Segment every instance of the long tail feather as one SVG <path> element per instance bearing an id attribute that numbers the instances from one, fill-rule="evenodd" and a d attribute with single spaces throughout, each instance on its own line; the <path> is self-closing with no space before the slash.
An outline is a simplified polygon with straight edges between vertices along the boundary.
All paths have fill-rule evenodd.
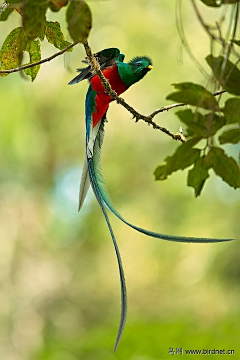
<path id="1" fill-rule="evenodd" d="M 207 243 L 229 241 L 234 239 L 216 239 L 204 238 L 188 237 L 174 236 L 153 232 L 139 227 L 132 224 L 127 221 L 118 213 L 113 204 L 110 196 L 107 190 L 106 184 L 102 173 L 101 162 L 101 149 L 103 141 L 105 116 L 104 116 L 100 124 L 93 148 L 93 156 L 88 159 L 88 143 L 86 139 L 86 152 L 88 169 L 91 185 L 101 208 L 110 232 L 116 253 L 118 263 L 121 287 L 121 313 L 120 322 L 116 339 L 114 349 L 116 351 L 124 330 L 127 313 L 127 292 L 123 268 L 119 250 L 117 244 L 113 231 L 104 206 L 105 206 L 122 221 L 134 229 L 146 235 L 164 240 L 179 242 Z"/>
<path id="2" fill-rule="evenodd" d="M 83 167 L 80 185 L 79 198 L 79 202 L 78 211 L 80 211 L 83 204 L 89 188 L 90 182 L 87 161 L 85 160 Z M 93 154 L 93 150 L 95 141 L 99 130 L 100 125 L 100 121 L 94 128 L 89 124 L 89 128 L 87 134 L 87 158 L 91 158 Z M 88 112 L 87 115 L 90 120 L 90 122 L 88 123 L 91 123 L 91 112 L 88 107 L 92 108 L 91 107 L 91 102 L 93 98 L 94 93 L 90 87 L 87 94 L 86 104 L 86 108 Z"/>
<path id="3" fill-rule="evenodd" d="M 79 196 L 79 201 L 78 212 L 81 209 L 85 199 L 90 185 L 90 181 L 88 172 L 88 168 L 86 160 L 85 159 L 82 171 L 81 181 L 80 185 Z"/>
<path id="4" fill-rule="evenodd" d="M 122 221 L 134 229 L 148 236 L 165 240 L 177 242 L 196 243 L 210 243 L 228 241 L 230 241 L 234 239 L 207 238 L 189 237 L 169 235 L 150 231 L 151 230 L 144 229 L 130 223 L 123 218 L 115 208 L 113 204 L 110 196 L 108 192 L 104 178 L 102 173 L 101 162 L 101 148 L 103 140 L 104 132 L 104 122 L 102 122 L 95 142 L 93 160 L 94 175 L 96 179 L 96 186 L 98 190 L 98 195 L 101 199 L 102 203 L 104 203 L 107 208 L 113 213 Z"/>
<path id="5" fill-rule="evenodd" d="M 111 235 L 115 250 L 117 258 L 118 263 L 120 280 L 121 286 L 121 313 L 119 326 L 117 335 L 114 348 L 114 352 L 116 351 L 124 330 L 127 314 L 127 292 L 125 278 L 120 254 L 116 240 L 110 223 L 103 203 L 102 200 L 101 196 L 99 196 L 98 183 L 97 185 L 96 179 L 94 175 L 94 171 L 92 159 L 88 159 L 88 165 L 89 175 L 91 183 L 93 190 L 101 208 L 109 229 Z"/>

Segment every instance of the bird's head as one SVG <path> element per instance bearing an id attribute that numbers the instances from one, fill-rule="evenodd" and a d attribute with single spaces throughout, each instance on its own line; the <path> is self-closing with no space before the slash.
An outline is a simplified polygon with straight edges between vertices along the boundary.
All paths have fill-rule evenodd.
<path id="1" fill-rule="evenodd" d="M 121 78 L 124 83 L 129 87 L 143 78 L 152 68 L 152 61 L 149 57 L 145 56 L 139 56 L 135 57 L 127 63 L 122 63 L 118 61 L 118 71 Z"/>
<path id="2" fill-rule="evenodd" d="M 153 66 L 152 65 L 152 61 L 149 57 L 145 56 L 140 57 L 139 55 L 139 57 L 135 57 L 128 63 L 131 69 L 131 71 L 139 77 L 139 80 L 144 76 L 148 73 L 147 72 L 151 70 Z"/>

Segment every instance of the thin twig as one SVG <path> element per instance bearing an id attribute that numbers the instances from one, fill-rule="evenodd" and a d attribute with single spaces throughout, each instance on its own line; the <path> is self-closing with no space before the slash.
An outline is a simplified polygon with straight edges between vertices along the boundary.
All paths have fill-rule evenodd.
<path id="1" fill-rule="evenodd" d="M 237 3 L 236 6 L 236 11 L 234 23 L 233 32 L 230 44 L 228 48 L 227 54 L 225 58 L 224 57 L 225 64 L 223 61 L 222 67 L 224 72 L 227 65 L 227 62 L 230 56 L 233 46 L 233 42 L 235 38 L 237 29 L 239 14 L 239 3 Z M 225 80 L 225 82 L 226 84 L 228 80 L 232 73 L 234 69 L 234 66 L 229 72 Z M 238 59 L 235 65 L 236 66 L 239 62 L 240 59 Z"/>
<path id="2" fill-rule="evenodd" d="M 221 43 L 223 48 L 223 52 L 226 47 L 228 47 L 228 42 L 222 37 L 220 28 L 220 24 L 222 20 L 220 22 L 216 22 L 216 27 L 208 25 L 204 22 L 203 18 L 200 13 L 196 4 L 195 0 L 191 0 L 195 13 L 200 23 L 206 32 L 210 37 L 213 41 L 216 41 Z M 237 22 L 239 9 L 238 6 L 239 5 L 237 2 L 237 7 L 235 24 L 235 28 L 234 35 L 236 31 L 236 26 Z M 230 49 L 233 53 L 233 54 L 239 58 L 239 53 L 232 48 L 232 44 Z M 219 36 L 213 34 L 213 32 L 209 29 L 216 30 L 219 34 Z M 228 58 L 228 56 L 224 57 L 227 58 Z"/>
<path id="3" fill-rule="evenodd" d="M 188 54 L 192 60 L 201 72 L 206 78 L 209 78 L 209 74 L 208 74 L 200 63 L 194 55 L 186 38 L 183 22 L 182 7 L 182 0 L 177 0 L 176 3 L 176 24 L 179 36 L 180 36 L 180 39 L 183 46 L 186 50 Z"/>
<path id="4" fill-rule="evenodd" d="M 75 45 L 79 43 L 79 41 L 74 43 L 73 43 L 68 46 L 62 50 L 45 59 L 41 60 L 37 62 L 33 63 L 21 67 L 13 68 L 15 69 L 4 70 L 0 70 L 0 74 L 8 74 L 24 70 L 28 68 L 30 68 L 41 64 L 52 60 L 53 59 L 67 51 L 71 48 L 75 46 Z"/>
<path id="5" fill-rule="evenodd" d="M 216 36 L 210 31 L 210 29 L 211 27 L 205 23 L 196 5 L 195 0 L 191 0 L 193 6 L 198 19 L 200 23 L 203 27 L 205 30 L 213 40 L 217 40 Z"/>

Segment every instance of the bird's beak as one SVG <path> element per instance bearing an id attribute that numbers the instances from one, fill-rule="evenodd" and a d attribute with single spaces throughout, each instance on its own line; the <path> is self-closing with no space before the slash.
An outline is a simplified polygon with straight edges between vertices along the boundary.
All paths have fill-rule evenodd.
<path id="1" fill-rule="evenodd" d="M 147 69 L 151 70 L 153 67 L 154 66 L 151 65 L 147 66 Z"/>

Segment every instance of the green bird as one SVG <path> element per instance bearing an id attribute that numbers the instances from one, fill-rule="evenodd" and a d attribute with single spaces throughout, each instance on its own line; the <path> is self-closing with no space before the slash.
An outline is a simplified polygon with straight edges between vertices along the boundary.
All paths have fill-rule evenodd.
<path id="1" fill-rule="evenodd" d="M 123 268 L 120 254 L 116 240 L 106 211 L 107 208 L 122 221 L 134 229 L 150 237 L 177 242 L 196 243 L 209 243 L 229 241 L 234 239 L 203 238 L 176 236 L 159 233 L 148 230 L 132 224 L 123 218 L 115 208 L 108 192 L 102 172 L 101 161 L 101 152 L 104 135 L 104 128 L 106 120 L 106 115 L 110 102 L 114 100 L 107 94 L 98 76 L 92 71 L 90 66 L 76 70 L 80 73 L 68 83 L 72 85 L 86 79 L 90 82 L 86 97 L 85 106 L 86 132 L 86 140 L 85 145 L 86 157 L 82 173 L 79 197 L 79 211 L 82 206 L 90 185 L 101 208 L 111 235 L 117 258 L 119 270 L 121 289 L 121 312 L 120 321 L 114 349 L 116 351 L 124 329 L 127 313 L 127 292 Z M 109 48 L 94 54 L 104 75 L 108 80 L 113 90 L 119 95 L 126 91 L 129 87 L 142 79 L 152 68 L 152 60 L 146 56 L 136 56 L 126 64 L 124 61 L 125 56 L 116 48 Z M 88 63 L 86 59 L 82 62 Z"/>

